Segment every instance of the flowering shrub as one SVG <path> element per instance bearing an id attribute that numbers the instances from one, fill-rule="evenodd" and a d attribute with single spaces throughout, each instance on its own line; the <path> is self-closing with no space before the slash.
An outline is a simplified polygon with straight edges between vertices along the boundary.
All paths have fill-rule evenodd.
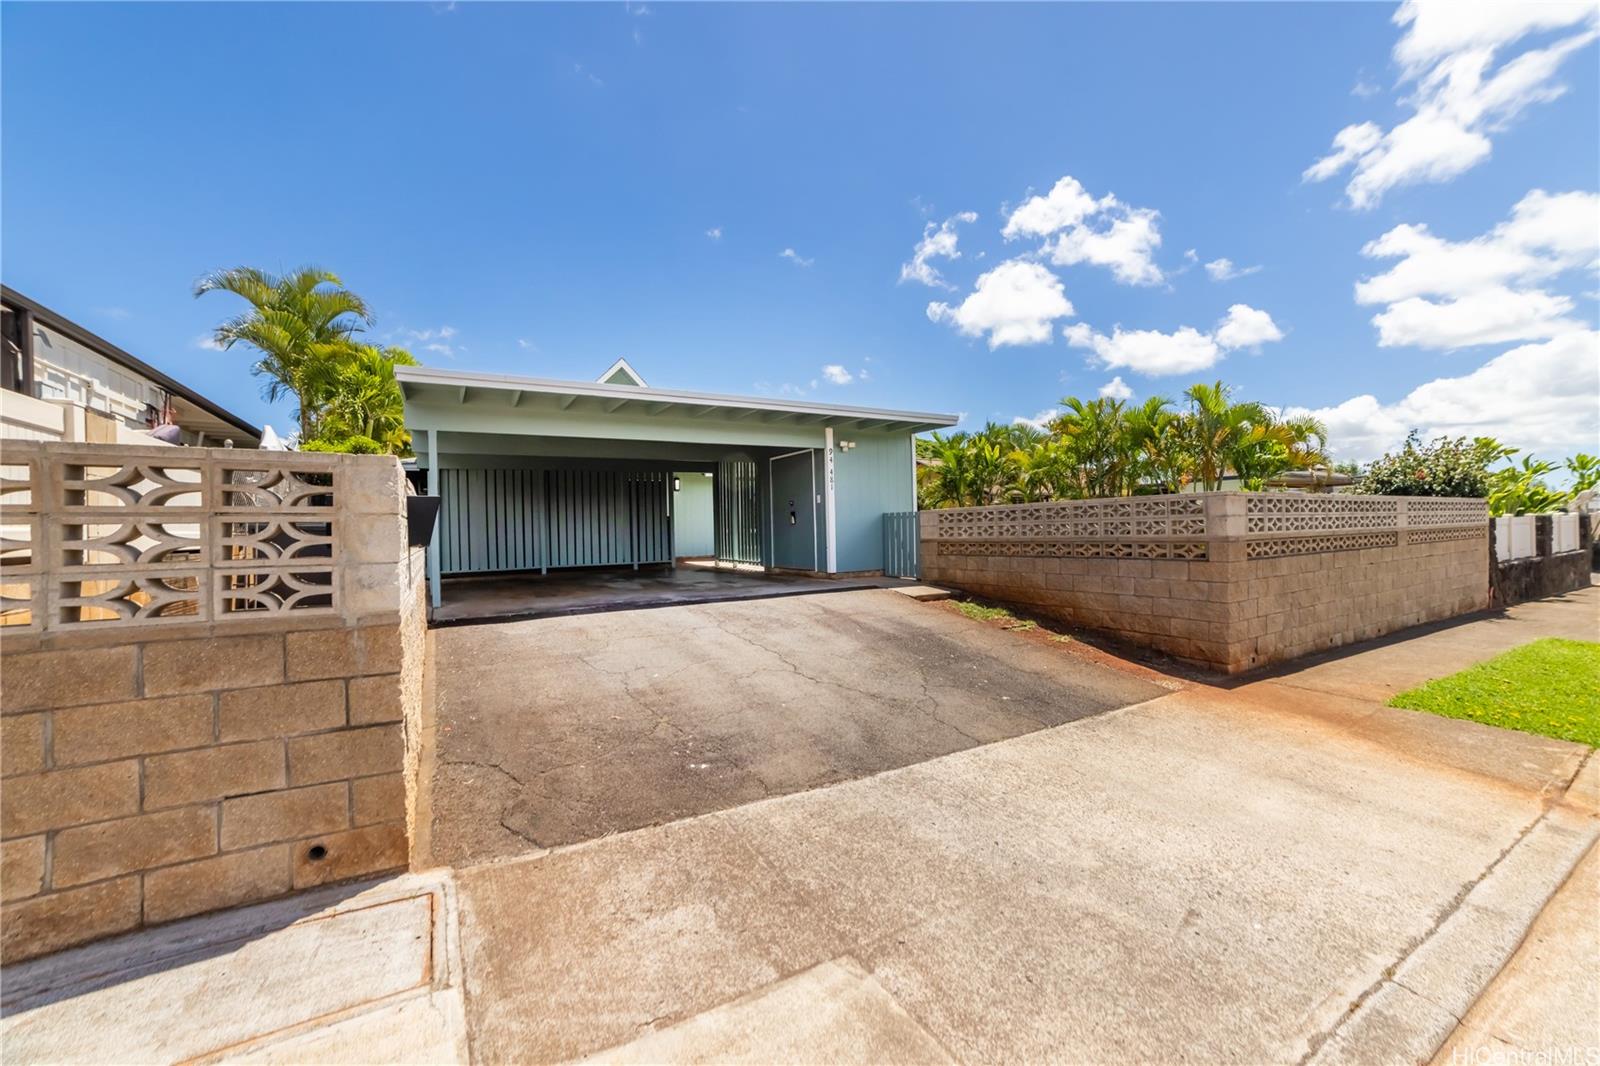
<path id="1" fill-rule="evenodd" d="M 1360 493 L 1381 495 L 1453 497 L 1487 497 L 1489 489 L 1488 465 L 1507 456 L 1508 452 L 1492 439 L 1480 438 L 1470 442 L 1463 438 L 1441 437 L 1424 446 L 1413 430 L 1400 452 L 1387 454 L 1371 463 L 1359 486 Z"/>

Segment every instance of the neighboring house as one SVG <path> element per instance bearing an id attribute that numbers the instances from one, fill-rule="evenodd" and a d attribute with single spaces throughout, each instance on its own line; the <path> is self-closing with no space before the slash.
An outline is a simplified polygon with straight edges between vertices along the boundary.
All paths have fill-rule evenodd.
<path id="1" fill-rule="evenodd" d="M 561 381 L 414 367 L 396 368 L 419 466 L 426 473 L 429 492 L 442 498 L 437 534 L 428 553 L 434 600 L 439 603 L 442 575 L 668 563 L 685 555 L 709 554 L 726 563 L 827 574 L 882 571 L 884 513 L 915 511 L 913 435 L 955 424 L 951 415 L 651 388 L 621 359 L 594 382 Z M 695 511 L 690 521 L 677 521 L 678 508 Z"/>
<path id="2" fill-rule="evenodd" d="M 0 287 L 3 341 L 0 345 L 0 438 L 105 443 L 157 443 L 254 448 L 260 444 L 261 430 L 134 356 L 66 318 L 7 287 Z"/>

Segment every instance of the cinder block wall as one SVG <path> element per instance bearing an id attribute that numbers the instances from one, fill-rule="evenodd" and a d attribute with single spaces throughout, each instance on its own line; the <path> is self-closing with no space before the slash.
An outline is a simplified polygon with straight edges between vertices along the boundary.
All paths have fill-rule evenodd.
<path id="1" fill-rule="evenodd" d="M 27 577 L 36 593 L 25 623 L 0 628 L 0 958 L 12 962 L 123 931 L 408 865 L 404 724 L 420 695 L 424 595 L 421 559 L 406 550 L 398 462 L 386 457 L 310 457 L 184 449 L 128 457 L 129 449 L 40 451 L 25 457 L 9 444 L 2 466 L 26 458 L 28 492 L 13 478 L 5 514 L 9 535 L 26 519 L 38 537 Z M 145 487 L 127 503 L 161 535 L 197 543 L 170 558 L 134 537 L 103 571 L 88 553 L 63 554 L 62 544 L 126 525 L 88 504 L 84 481 L 113 484 L 118 479 Z M 258 510 L 227 509 L 221 479 L 253 466 L 331 484 L 332 492 L 296 498 L 287 492 Z M 179 463 L 205 486 L 163 513 L 152 490 Z M 155 579 L 193 593 L 152 614 L 160 593 L 140 594 Z M 315 580 L 323 595 L 297 609 L 293 590 Z M 206 566 L 192 582 L 176 579 L 202 556 Z M 86 611 L 53 605 L 87 598 L 97 606 Z M 131 573 L 117 563 L 144 558 Z"/>
<path id="2" fill-rule="evenodd" d="M 1218 493 L 925 512 L 922 517 L 922 578 L 1118 637 L 1221 672 L 1235 673 L 1489 606 L 1487 513 L 1481 500 L 1408 501 L 1401 498 Z"/>

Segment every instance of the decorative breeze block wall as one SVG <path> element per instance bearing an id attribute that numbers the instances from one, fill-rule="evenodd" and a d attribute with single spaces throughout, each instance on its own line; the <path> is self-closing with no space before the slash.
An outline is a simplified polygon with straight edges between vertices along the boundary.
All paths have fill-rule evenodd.
<path id="1" fill-rule="evenodd" d="M 0 630 L 0 959 L 15 961 L 133 928 L 406 866 L 409 857 L 405 733 L 420 696 L 423 614 L 422 561 L 405 547 L 403 480 L 396 459 L 233 450 L 8 443 L 0 464 L 0 585 L 5 595 Z"/>
<path id="2" fill-rule="evenodd" d="M 923 578 L 973 593 L 1014 603 L 1206 666 L 1233 673 L 1488 606 L 1488 518 L 1485 500 L 1258 493 L 1204 493 L 928 511 L 921 514 Z"/>

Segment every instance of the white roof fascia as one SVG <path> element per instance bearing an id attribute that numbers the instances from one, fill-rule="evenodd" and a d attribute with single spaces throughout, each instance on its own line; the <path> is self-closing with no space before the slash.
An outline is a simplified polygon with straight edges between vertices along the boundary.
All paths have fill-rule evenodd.
<path id="1" fill-rule="evenodd" d="M 829 418 L 925 424 L 934 427 L 955 425 L 960 416 L 950 414 L 813 403 L 798 401 L 620 385 L 522 377 L 511 375 L 442 370 L 428 367 L 399 366 L 394 369 L 404 392 L 407 386 L 435 386 L 460 389 L 508 391 L 607 400 L 635 401 L 819 416 Z"/>

